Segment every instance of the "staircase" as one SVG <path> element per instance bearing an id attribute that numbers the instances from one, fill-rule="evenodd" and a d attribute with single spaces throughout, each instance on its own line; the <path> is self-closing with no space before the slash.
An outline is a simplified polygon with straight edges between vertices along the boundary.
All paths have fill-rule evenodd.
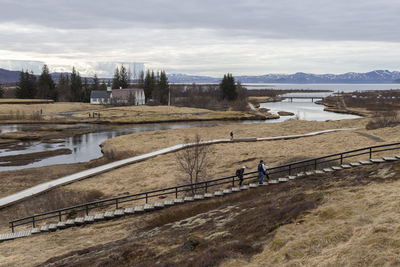
<path id="1" fill-rule="evenodd" d="M 400 159 L 400 154 L 393 157 L 373 158 L 369 160 L 364 160 L 347 164 L 340 165 L 313 171 L 302 172 L 289 176 L 276 179 L 272 179 L 262 184 L 252 183 L 238 187 L 233 187 L 229 189 L 218 190 L 211 193 L 197 194 L 193 196 L 189 196 L 151 203 L 131 207 L 116 209 L 76 218 L 49 224 L 34 228 L 23 230 L 18 232 L 10 233 L 0 234 L 0 242 L 2 242 L 15 239 L 48 232 L 52 232 L 72 227 L 76 227 L 101 221 L 109 220 L 128 216 L 137 215 L 158 210 L 169 207 L 183 204 L 187 202 L 204 201 L 211 198 L 223 197 L 223 196 L 257 188 L 261 186 L 275 185 L 276 184 L 289 182 L 296 179 L 305 177 L 316 174 L 332 173 L 332 172 L 344 170 L 366 165 L 379 164 L 387 162 L 393 162 Z"/>

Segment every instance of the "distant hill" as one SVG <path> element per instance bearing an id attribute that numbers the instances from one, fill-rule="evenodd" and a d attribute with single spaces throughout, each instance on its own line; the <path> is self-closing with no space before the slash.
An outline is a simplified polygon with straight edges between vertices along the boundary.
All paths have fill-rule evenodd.
<path id="1" fill-rule="evenodd" d="M 3 69 L 0 68 L 0 83 L 11 83 L 15 82 L 19 80 L 20 71 L 11 71 Z"/>
<path id="2" fill-rule="evenodd" d="M 236 81 L 239 81 L 243 83 L 291 83 L 295 84 L 320 83 L 366 83 L 364 84 L 373 83 L 394 83 L 392 82 L 400 83 L 400 71 L 378 70 L 367 72 L 368 73 L 359 73 L 351 72 L 343 74 L 313 74 L 300 72 L 293 74 L 269 74 L 257 76 L 235 76 Z M 183 74 L 169 74 L 167 75 L 169 82 L 174 83 L 219 83 L 222 78 L 218 78 L 207 76 L 199 76 Z M 19 71 L 11 71 L 0 68 L 0 83 L 8 83 L 17 82 L 19 79 Z M 61 73 L 51 73 L 54 80 L 57 82 Z M 110 78 L 98 78 L 101 80 L 110 80 Z M 91 77 L 89 77 L 89 82 L 91 81 Z"/>
<path id="3" fill-rule="evenodd" d="M 313 74 L 300 72 L 293 74 L 269 74 L 257 76 L 235 76 L 235 79 L 243 83 L 298 83 L 302 84 L 303 83 L 393 83 L 393 81 L 400 81 L 400 71 L 376 70 L 365 73 L 359 73 L 351 72 L 343 74 Z M 219 82 L 222 78 L 216 78 L 205 76 L 193 76 L 182 74 L 169 74 L 168 77 L 169 81 L 175 83 L 188 83 L 192 82 L 211 83 Z"/>

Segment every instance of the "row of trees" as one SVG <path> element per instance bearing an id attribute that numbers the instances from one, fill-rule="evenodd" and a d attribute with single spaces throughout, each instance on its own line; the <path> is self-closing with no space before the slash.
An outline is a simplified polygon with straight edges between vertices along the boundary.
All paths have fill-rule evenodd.
<path id="1" fill-rule="evenodd" d="M 61 73 L 57 85 L 54 81 L 46 64 L 45 66 L 44 64 L 41 75 L 37 78 L 32 72 L 25 71 L 21 71 L 19 80 L 15 94 L 17 98 L 30 99 L 34 98 L 47 99 L 52 99 L 56 101 L 86 102 L 90 102 L 90 95 L 92 90 L 106 90 L 107 86 L 105 82 L 101 84 L 96 74 L 95 74 L 90 83 L 87 78 L 82 79 L 78 71 L 73 67 L 71 74 L 65 74 Z"/>
<path id="2" fill-rule="evenodd" d="M 155 75 L 154 71 L 147 70 L 145 77 L 143 72 L 139 77 L 138 83 L 138 87 L 144 89 L 144 92 L 146 100 L 152 99 L 156 102 L 164 105 L 168 104 L 169 98 L 169 83 L 165 71 L 157 72 Z"/>
<path id="3" fill-rule="evenodd" d="M 0 84 L 0 98 L 2 98 L 4 94 L 4 89 L 2 84 Z"/>

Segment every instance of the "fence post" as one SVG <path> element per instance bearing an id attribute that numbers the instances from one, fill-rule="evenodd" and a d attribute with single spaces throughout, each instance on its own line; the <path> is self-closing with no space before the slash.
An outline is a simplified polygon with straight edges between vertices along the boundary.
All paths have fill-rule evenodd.
<path id="1" fill-rule="evenodd" d="M 371 160 L 372 156 L 372 147 L 370 147 L 369 151 L 370 149 L 369 153 L 369 157 Z"/>
<path id="2" fill-rule="evenodd" d="M 288 170 L 289 174 L 288 174 L 290 177 L 291 173 L 291 165 L 289 165 L 289 169 Z"/>
<path id="3" fill-rule="evenodd" d="M 90 206 L 86 205 L 86 215 L 89 215 L 89 207 Z"/>
<path id="4" fill-rule="evenodd" d="M 234 183 L 235 177 L 233 177 L 232 180 L 232 187 L 234 187 Z"/>
<path id="5" fill-rule="evenodd" d="M 63 221 L 62 220 L 62 215 L 60 210 L 59 212 L 59 222 Z"/>
<path id="6" fill-rule="evenodd" d="M 146 205 L 148 202 L 148 193 L 145 194 L 146 198 Z"/>
<path id="7" fill-rule="evenodd" d="M 177 199 L 178 197 L 178 189 L 179 188 L 175 187 L 175 193 Z"/>
<path id="8" fill-rule="evenodd" d="M 315 170 L 317 170 L 317 160 L 315 158 L 314 165 Z"/>
<path id="9" fill-rule="evenodd" d="M 118 209 L 118 203 L 119 203 L 118 199 L 116 199 L 116 209 Z M 146 203 L 147 203 L 147 202 L 146 201 Z"/>
<path id="10" fill-rule="evenodd" d="M 35 225 L 35 216 L 33 216 L 32 219 L 33 228 L 37 227 Z"/>
<path id="11" fill-rule="evenodd" d="M 11 222 L 12 233 L 14 233 L 14 222 Z"/>
<path id="12" fill-rule="evenodd" d="M 208 187 L 208 182 L 206 180 L 205 185 L 205 193 L 207 193 Z"/>
<path id="13" fill-rule="evenodd" d="M 343 163 L 343 154 L 341 154 L 340 161 L 340 165 L 344 164 Z"/>

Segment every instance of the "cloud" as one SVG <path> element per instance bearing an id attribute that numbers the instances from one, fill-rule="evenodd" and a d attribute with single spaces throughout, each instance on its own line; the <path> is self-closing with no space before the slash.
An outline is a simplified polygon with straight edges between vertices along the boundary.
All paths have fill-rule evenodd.
<path id="1" fill-rule="evenodd" d="M 359 67 L 353 71 L 369 70 L 378 66 L 397 67 L 394 60 L 399 54 L 397 45 L 400 40 L 396 30 L 400 22 L 400 2 L 387 0 L 374 1 L 370 0 L 334 1 L 308 0 L 282 0 L 278 1 L 246 0 L 201 0 L 188 0 L 184 1 L 162 0 L 132 1 L 117 0 L 112 2 L 103 0 L 93 1 L 62 0 L 58 1 L 46 0 L 26 1 L 0 0 L 0 5 L 4 11 L 0 17 L 0 56 L 7 58 L 42 60 L 50 63 L 71 64 L 79 60 L 104 61 L 133 61 L 146 62 L 147 66 L 185 72 L 216 74 L 234 70 L 243 74 L 274 72 L 307 71 L 303 68 L 319 72 L 336 71 L 341 68 L 347 70 L 353 67 Z M 362 53 L 363 57 L 355 56 Z"/>

